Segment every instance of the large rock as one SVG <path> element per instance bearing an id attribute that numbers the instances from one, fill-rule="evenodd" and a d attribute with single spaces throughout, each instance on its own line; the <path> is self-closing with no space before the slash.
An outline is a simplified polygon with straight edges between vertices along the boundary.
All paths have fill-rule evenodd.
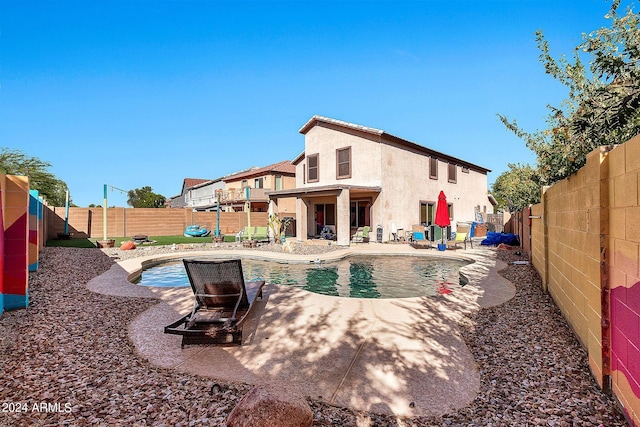
<path id="1" fill-rule="evenodd" d="M 238 403 L 227 418 L 227 427 L 291 427 L 298 426 L 303 427 L 312 426 L 313 414 L 303 395 L 294 387 L 290 385 L 271 383 L 254 386 Z"/>

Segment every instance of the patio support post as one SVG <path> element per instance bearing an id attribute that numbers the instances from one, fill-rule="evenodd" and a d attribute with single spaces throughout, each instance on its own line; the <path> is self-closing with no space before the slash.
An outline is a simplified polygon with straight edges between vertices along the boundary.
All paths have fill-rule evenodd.
<path id="1" fill-rule="evenodd" d="M 300 197 L 296 198 L 296 231 L 297 241 L 306 241 L 307 239 L 308 223 L 307 225 L 308 217 L 308 204 L 306 200 Z"/>
<path id="2" fill-rule="evenodd" d="M 337 196 L 336 207 L 337 216 L 336 220 L 337 236 L 337 245 L 346 246 L 350 245 L 350 233 L 351 235 L 350 226 L 350 190 L 347 188 L 343 188 Z"/>

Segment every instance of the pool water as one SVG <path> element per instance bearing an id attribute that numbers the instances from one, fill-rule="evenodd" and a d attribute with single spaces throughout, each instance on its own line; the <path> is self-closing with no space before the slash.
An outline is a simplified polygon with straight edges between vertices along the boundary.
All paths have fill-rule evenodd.
<path id="1" fill-rule="evenodd" d="M 435 295 L 441 283 L 446 282 L 452 287 L 466 283 L 464 278 L 460 276 L 459 269 L 470 262 L 462 260 L 438 257 L 364 256 L 351 256 L 338 261 L 305 264 L 295 263 L 290 264 L 248 259 L 242 259 L 243 273 L 246 281 L 255 280 L 264 280 L 270 283 L 290 286 L 325 295 L 355 298 L 399 298 Z M 174 261 L 153 266 L 143 271 L 138 284 L 144 286 L 177 287 L 190 286 L 182 261 Z"/>

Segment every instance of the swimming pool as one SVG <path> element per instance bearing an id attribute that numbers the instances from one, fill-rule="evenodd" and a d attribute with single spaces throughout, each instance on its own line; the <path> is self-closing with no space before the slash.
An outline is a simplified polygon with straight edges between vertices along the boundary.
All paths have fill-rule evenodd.
<path id="1" fill-rule="evenodd" d="M 270 283 L 290 286 L 326 295 L 355 298 L 400 298 L 435 295 L 441 282 L 447 282 L 454 286 L 467 283 L 465 278 L 459 274 L 460 267 L 470 263 L 464 260 L 440 257 L 372 256 L 350 256 L 337 261 L 309 263 L 283 263 L 250 259 L 242 259 L 242 266 L 245 280 L 264 280 Z M 182 261 L 172 261 L 153 266 L 143 271 L 141 277 L 137 283 L 143 286 L 173 287 L 190 286 Z"/>

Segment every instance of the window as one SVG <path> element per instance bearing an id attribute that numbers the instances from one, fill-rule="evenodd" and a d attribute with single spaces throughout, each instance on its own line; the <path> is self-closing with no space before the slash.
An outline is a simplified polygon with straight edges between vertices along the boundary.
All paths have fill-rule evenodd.
<path id="1" fill-rule="evenodd" d="M 246 179 L 243 179 L 241 183 L 241 187 L 243 188 L 248 186 L 247 181 Z"/>
<path id="2" fill-rule="evenodd" d="M 255 179 L 254 180 L 254 188 L 263 188 L 263 178 L 257 178 Z"/>
<path id="3" fill-rule="evenodd" d="M 345 148 L 341 148 L 336 150 L 336 179 L 343 179 L 351 177 L 351 147 L 347 147 Z"/>
<path id="4" fill-rule="evenodd" d="M 314 154 L 307 157 L 307 167 L 308 171 L 307 176 L 308 182 L 319 182 L 319 165 L 318 154 Z"/>
<path id="5" fill-rule="evenodd" d="M 282 190 L 282 176 L 275 176 L 275 190 Z"/>
<path id="6" fill-rule="evenodd" d="M 434 157 L 430 157 L 429 162 L 429 177 L 432 179 L 437 179 L 438 177 L 438 160 Z"/>
<path id="7" fill-rule="evenodd" d="M 448 167 L 448 182 L 452 183 L 456 183 L 457 181 L 457 168 L 455 164 L 449 162 Z"/>
<path id="8" fill-rule="evenodd" d="M 429 226 L 433 224 L 435 219 L 435 214 L 436 202 L 420 202 L 420 224 L 425 226 Z"/>

